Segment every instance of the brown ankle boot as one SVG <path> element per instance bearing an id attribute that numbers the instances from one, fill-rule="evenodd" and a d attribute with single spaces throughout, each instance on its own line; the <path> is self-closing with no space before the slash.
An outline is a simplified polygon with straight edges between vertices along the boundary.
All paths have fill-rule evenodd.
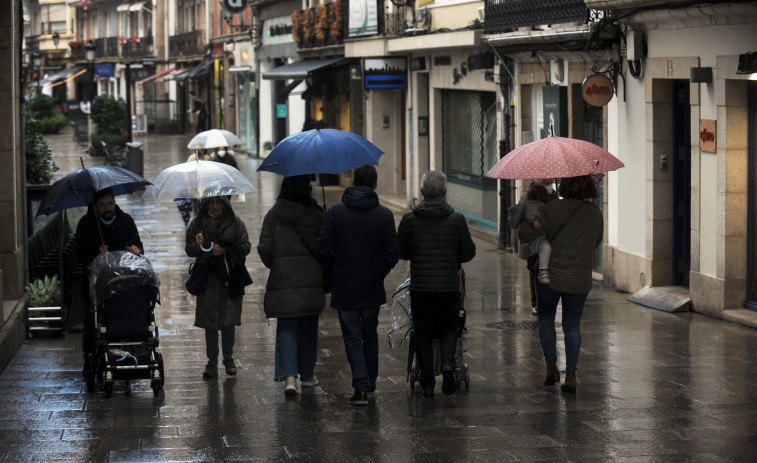
<path id="1" fill-rule="evenodd" d="M 576 392 L 577 382 L 576 371 L 570 371 L 566 373 L 565 382 L 561 385 L 561 389 L 563 392 L 574 393 Z"/>
<path id="2" fill-rule="evenodd" d="M 550 386 L 555 384 L 560 381 L 560 376 L 558 368 L 557 369 L 556 359 L 547 359 L 546 361 L 547 367 L 547 371 L 546 376 L 544 382 L 544 386 Z"/>

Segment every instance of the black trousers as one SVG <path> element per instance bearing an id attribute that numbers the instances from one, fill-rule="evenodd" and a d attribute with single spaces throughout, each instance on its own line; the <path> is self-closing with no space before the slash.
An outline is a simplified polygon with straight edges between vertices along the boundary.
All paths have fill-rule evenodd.
<path id="1" fill-rule="evenodd" d="M 457 342 L 458 318 L 461 303 L 459 291 L 441 292 L 431 292 L 411 290 L 411 309 L 416 341 L 416 353 L 421 372 L 421 389 L 433 389 L 436 383 L 433 359 L 433 340 L 438 339 L 442 367 L 446 364 L 455 367 L 454 359 Z"/>

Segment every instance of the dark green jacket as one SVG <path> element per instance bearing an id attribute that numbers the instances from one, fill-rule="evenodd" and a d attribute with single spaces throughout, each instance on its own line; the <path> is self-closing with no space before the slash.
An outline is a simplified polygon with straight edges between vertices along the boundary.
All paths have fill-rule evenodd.
<path id="1" fill-rule="evenodd" d="M 398 228 L 398 237 L 401 259 L 410 260 L 411 278 L 411 289 L 421 291 L 438 292 L 455 291 L 459 289 L 458 271 L 463 263 L 470 261 L 475 257 L 476 248 L 463 215 L 457 212 L 443 200 L 424 200 L 409 211 L 405 213 Z"/>
<path id="2" fill-rule="evenodd" d="M 207 197 L 201 200 L 199 214 L 189 223 L 186 234 L 186 243 L 185 252 L 190 257 L 195 257 L 198 262 L 206 262 L 211 257 L 211 253 L 202 251 L 195 241 L 195 235 L 202 230 L 207 247 L 211 241 L 217 243 L 224 241 L 238 244 L 237 251 L 245 256 L 249 254 L 251 246 L 245 224 L 233 211 L 230 203 L 226 197 L 220 197 L 224 203 L 223 212 L 216 218 L 211 217 L 207 212 Z M 242 296 L 232 297 L 223 279 L 211 274 L 208 283 L 205 294 L 197 297 L 195 326 L 202 328 L 214 330 L 220 330 L 227 326 L 241 325 Z"/>
<path id="3" fill-rule="evenodd" d="M 306 207 L 298 203 L 284 199 L 278 199 L 263 221 L 257 249 L 262 262 L 270 271 L 266 286 L 264 309 L 267 318 L 292 318 L 320 314 L 325 306 L 325 297 L 323 287 L 323 272 L 320 264 L 314 255 L 316 247 L 316 238 L 324 220 L 324 214 L 319 207 Z"/>
<path id="4" fill-rule="evenodd" d="M 527 223 L 522 223 L 519 229 L 519 238 L 526 243 L 538 236 L 546 236 L 550 242 L 552 250 L 548 267 L 551 283 L 547 286 L 555 292 L 580 295 L 588 294 L 592 287 L 592 271 L 595 251 L 603 237 L 603 217 L 601 211 L 592 203 L 573 198 L 552 201 L 544 207 L 542 219 L 541 230 L 537 232 Z"/>

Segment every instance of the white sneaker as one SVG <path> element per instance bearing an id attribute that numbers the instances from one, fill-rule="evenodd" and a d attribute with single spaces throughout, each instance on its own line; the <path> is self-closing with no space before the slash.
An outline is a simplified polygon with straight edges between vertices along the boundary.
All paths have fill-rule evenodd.
<path id="1" fill-rule="evenodd" d="M 319 380 L 314 376 L 310 379 L 305 381 L 301 381 L 301 386 L 304 387 L 313 387 L 319 384 Z"/>
<path id="2" fill-rule="evenodd" d="M 297 394 L 296 379 L 296 377 L 292 376 L 287 376 L 286 379 L 286 383 L 284 393 L 287 396 L 292 396 Z"/>

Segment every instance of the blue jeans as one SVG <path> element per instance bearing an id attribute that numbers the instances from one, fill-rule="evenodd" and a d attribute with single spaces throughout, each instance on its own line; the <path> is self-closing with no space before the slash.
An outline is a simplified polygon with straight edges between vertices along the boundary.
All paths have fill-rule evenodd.
<path id="1" fill-rule="evenodd" d="M 277 319 L 275 353 L 275 381 L 283 381 L 288 376 L 298 377 L 298 373 L 302 381 L 313 379 L 317 356 L 318 326 L 319 314 L 293 318 L 281 318 Z"/>
<path id="2" fill-rule="evenodd" d="M 443 292 L 432 292 L 411 290 L 411 310 L 413 322 L 417 358 L 421 371 L 420 387 L 425 390 L 433 390 L 436 382 L 435 378 L 433 356 L 433 339 L 439 339 L 439 350 L 442 366 L 446 364 L 454 368 L 455 364 L 454 356 L 456 351 L 459 314 L 461 303 L 459 291 Z"/>
<path id="3" fill-rule="evenodd" d="M 213 330 L 205 329 L 206 347 L 206 354 L 211 365 L 218 365 L 218 360 L 219 349 L 218 346 L 218 330 Z M 230 325 L 221 330 L 221 339 L 223 359 L 228 359 L 232 358 L 234 342 L 235 342 L 235 325 Z"/>
<path id="4" fill-rule="evenodd" d="M 577 370 L 577 366 L 581 344 L 580 323 L 587 295 L 577 295 L 557 292 L 540 283 L 536 278 L 535 287 L 537 292 L 538 310 L 538 329 L 545 359 L 557 359 L 555 320 L 558 302 L 562 299 L 562 325 L 564 337 L 566 360 L 566 372 Z"/>
<path id="5" fill-rule="evenodd" d="M 378 372 L 378 335 L 377 331 L 379 307 L 349 310 L 338 310 L 340 324 L 344 341 L 346 354 L 352 371 L 352 385 L 355 390 L 370 390 L 374 388 Z"/>

